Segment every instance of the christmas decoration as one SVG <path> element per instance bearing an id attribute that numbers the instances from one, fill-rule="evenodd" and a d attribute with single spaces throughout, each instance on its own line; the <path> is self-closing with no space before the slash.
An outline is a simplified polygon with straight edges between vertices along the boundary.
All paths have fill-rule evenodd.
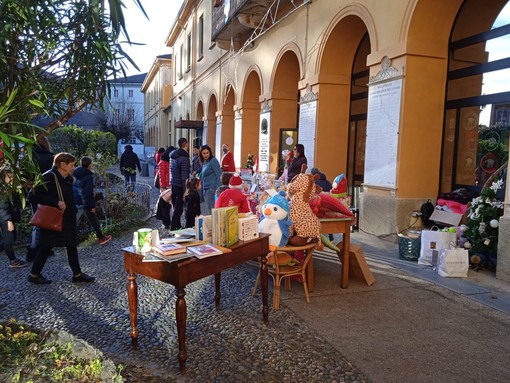
<path id="1" fill-rule="evenodd" d="M 250 153 L 252 152 L 248 153 L 246 162 L 245 167 L 247 169 L 253 169 L 254 163 L 254 157 L 252 153 Z"/>
<path id="2" fill-rule="evenodd" d="M 483 254 L 487 255 L 497 253 L 499 217 L 503 214 L 503 203 L 496 198 L 496 192 L 503 186 L 503 180 L 492 183 L 491 187 L 487 187 L 483 189 L 479 197 L 474 198 L 471 203 L 468 213 L 466 225 L 467 227 L 464 231 L 464 236 L 471 245 L 470 253 L 474 254 Z"/>

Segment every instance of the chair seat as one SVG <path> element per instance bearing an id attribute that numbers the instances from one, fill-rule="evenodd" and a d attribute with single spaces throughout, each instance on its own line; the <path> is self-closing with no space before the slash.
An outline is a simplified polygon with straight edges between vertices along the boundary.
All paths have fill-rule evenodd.
<path id="1" fill-rule="evenodd" d="M 311 302 L 310 301 L 306 275 L 307 268 L 312 258 L 313 253 L 319 242 L 313 242 L 308 244 L 299 246 L 286 246 L 278 247 L 268 254 L 267 257 L 272 256 L 274 259 L 274 265 L 268 265 L 268 273 L 272 278 L 274 283 L 273 300 L 273 310 L 279 310 L 281 280 L 287 278 L 285 281 L 286 288 L 290 289 L 290 276 L 301 275 L 303 282 L 303 286 L 307 303 Z M 304 261 L 296 265 L 283 265 L 279 261 L 279 256 L 295 251 L 301 251 L 301 250 L 305 252 Z M 259 272 L 251 295 L 255 295 L 260 279 L 260 270 Z"/>

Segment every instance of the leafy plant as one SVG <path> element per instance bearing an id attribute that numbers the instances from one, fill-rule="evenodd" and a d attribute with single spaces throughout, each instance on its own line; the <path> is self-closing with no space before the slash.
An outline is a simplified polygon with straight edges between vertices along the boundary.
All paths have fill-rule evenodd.
<path id="1" fill-rule="evenodd" d="M 71 344 L 63 345 L 53 342 L 46 342 L 48 334 L 26 328 L 12 319 L 8 323 L 0 324 L 0 381 L 4 382 L 23 383 L 35 382 L 46 383 L 74 383 L 78 382 L 87 383 L 97 383 L 101 382 L 102 362 L 98 359 L 86 360 L 73 357 Z M 118 371 L 112 379 L 116 382 L 123 382 L 120 372 L 123 366 L 119 366 Z"/>

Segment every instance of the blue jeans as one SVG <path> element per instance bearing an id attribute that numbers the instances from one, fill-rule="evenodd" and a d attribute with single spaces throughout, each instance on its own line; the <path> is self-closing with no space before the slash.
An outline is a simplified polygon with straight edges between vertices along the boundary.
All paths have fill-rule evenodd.
<path id="1" fill-rule="evenodd" d="M 211 213 L 211 209 L 214 208 L 215 202 L 215 190 L 213 189 L 209 189 L 207 190 L 203 190 L 203 194 L 206 205 L 207 211 L 202 213 L 205 215 L 210 215 Z"/>

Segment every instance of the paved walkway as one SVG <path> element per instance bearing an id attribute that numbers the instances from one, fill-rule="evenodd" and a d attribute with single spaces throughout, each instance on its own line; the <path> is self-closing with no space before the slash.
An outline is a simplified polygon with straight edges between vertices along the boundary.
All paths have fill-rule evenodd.
<path id="1" fill-rule="evenodd" d="M 64 330 L 96 347 L 115 362 L 143 367 L 159 377 L 161 382 L 472 382 L 507 382 L 510 375 L 510 285 L 498 281 L 491 273 L 470 271 L 467 279 L 443 279 L 429 269 L 399 259 L 396 244 L 362 233 L 353 233 L 352 240 L 362 245 L 376 281 L 371 287 L 352 279 L 348 289 L 339 288 L 340 268 L 336 255 L 328 251 L 317 252 L 314 257 L 315 285 L 310 304 L 306 304 L 301 285 L 294 283 L 291 291 L 283 291 L 280 311 L 270 311 L 270 327 L 265 327 L 261 320 L 260 296 L 253 298 L 250 293 L 257 271 L 256 263 L 244 265 L 222 273 L 222 308 L 217 312 L 214 305 L 214 279 L 210 277 L 192 284 L 187 288 L 188 316 L 187 330 L 188 372 L 183 377 L 178 373 L 175 315 L 175 292 L 172 286 L 139 277 L 139 351 L 131 351 L 125 274 L 120 248 L 131 244 L 131 233 L 126 233 L 104 246 L 95 244 L 79 249 L 83 271 L 97 277 L 96 282 L 87 285 L 70 283 L 71 273 L 62 249 L 48 261 L 43 273 L 54 281 L 51 285 L 35 286 L 26 282 L 27 269 L 9 270 L 7 261 L 0 263 L 2 282 L 0 289 L 0 321 L 13 317 L 36 327 Z M 151 227 L 159 227 L 161 223 L 152 219 L 146 223 Z M 138 179 L 151 183 L 151 177 Z"/>

